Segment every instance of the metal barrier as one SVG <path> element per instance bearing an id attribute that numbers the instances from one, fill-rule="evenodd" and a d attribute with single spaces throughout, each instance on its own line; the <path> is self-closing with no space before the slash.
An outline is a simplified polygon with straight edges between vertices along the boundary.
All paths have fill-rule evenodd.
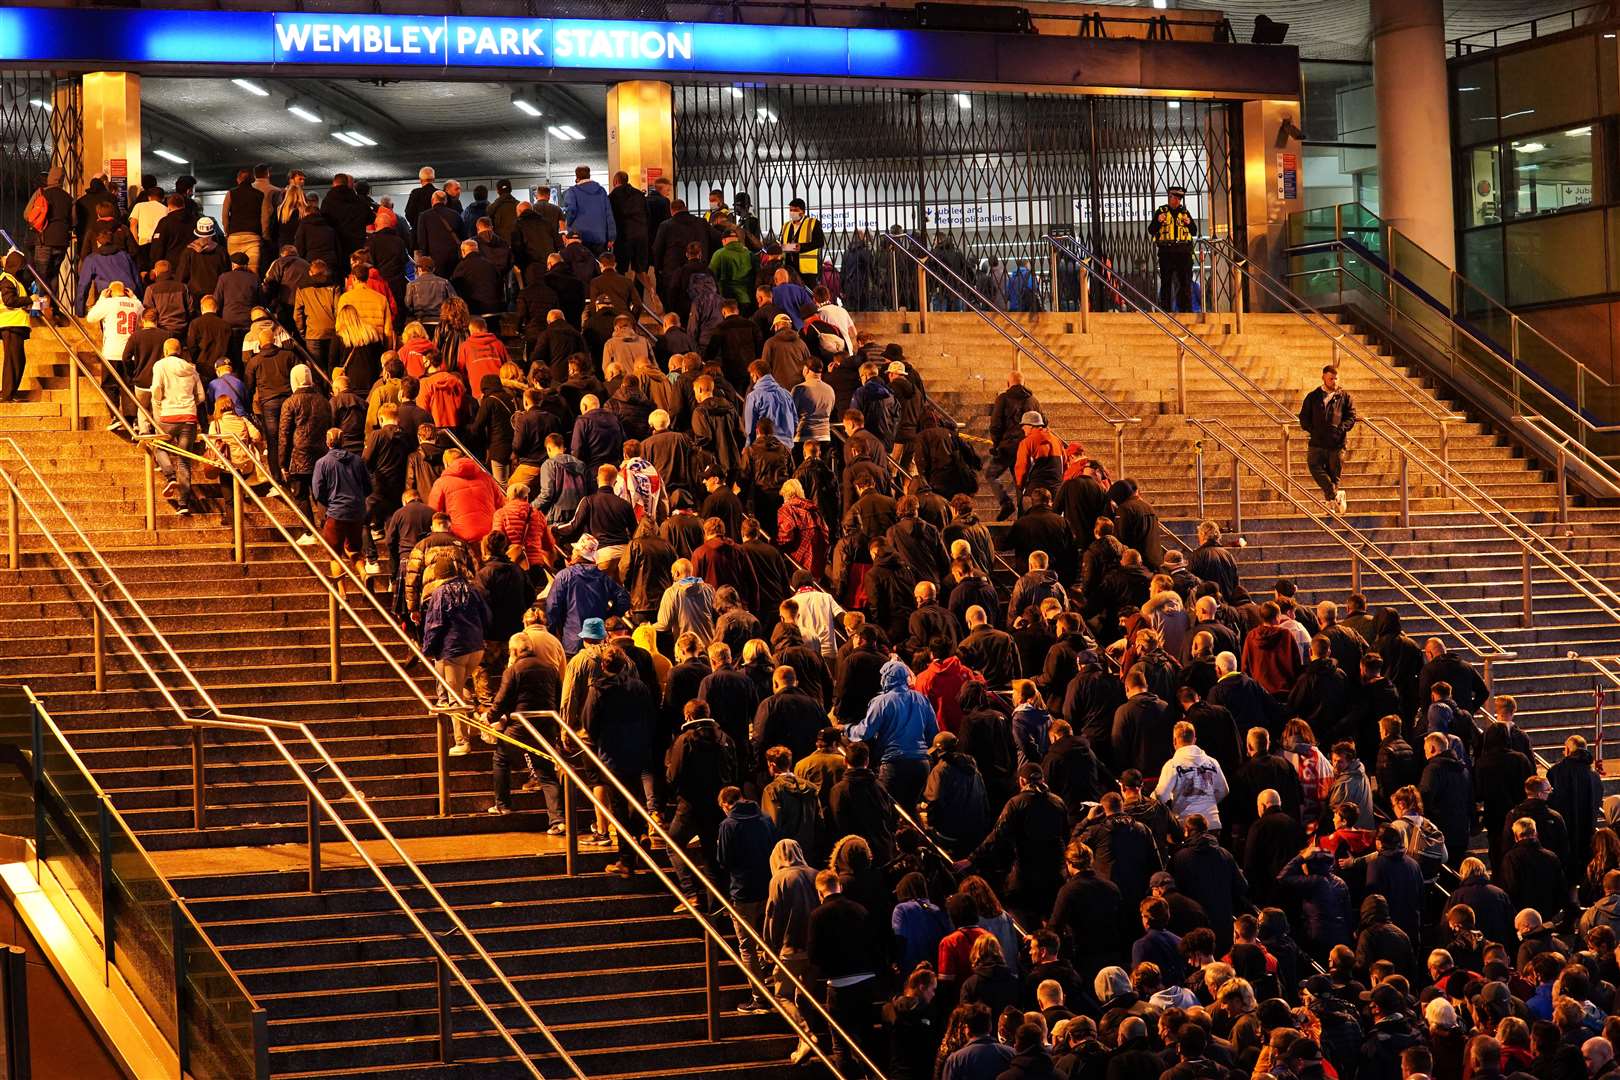
<path id="1" fill-rule="evenodd" d="M 95 608 L 97 641 L 110 627 L 174 713 L 191 731 L 194 824 L 200 830 L 206 827 L 206 779 L 203 732 L 209 728 L 257 733 L 269 742 L 307 793 L 308 874 L 311 893 L 321 891 L 321 817 L 328 818 L 407 918 L 434 955 L 440 969 L 440 1051 L 443 1061 L 454 1060 L 448 984 L 452 978 L 469 996 L 536 1080 L 545 1080 L 534 1061 L 389 878 L 277 733 L 290 732 L 304 741 L 382 839 L 483 962 L 578 1080 L 586 1080 L 583 1072 L 420 867 L 403 848 L 328 751 L 306 724 L 234 714 L 222 709 L 153 622 L 14 441 L 7 441 L 119 594 L 204 706 L 202 716 L 184 708 L 101 596 L 102 588 L 90 583 L 25 496 L 8 470 L 0 466 L 0 476 L 14 501 L 26 511 Z M 106 650 L 98 645 L 97 661 L 104 665 Z"/>
<path id="2" fill-rule="evenodd" d="M 853 1036 L 837 1023 L 791 966 L 785 962 L 664 827 L 585 741 L 570 731 L 559 713 L 552 711 L 510 714 L 532 741 L 526 742 L 490 727 L 484 730 L 517 748 L 549 758 L 567 783 L 580 790 L 658 880 L 697 921 L 704 931 L 708 1026 L 711 1040 L 715 1039 L 718 1023 L 718 981 L 716 949 L 740 969 L 755 992 L 765 998 L 828 1069 L 841 1080 L 846 1076 L 814 1037 L 795 1007 L 779 998 L 763 978 L 749 969 L 729 940 L 669 876 L 637 838 L 639 832 L 614 813 L 612 806 L 595 795 L 590 782 L 580 775 L 557 746 L 538 731 L 532 717 L 546 717 L 557 725 L 560 737 L 574 746 L 601 783 L 613 792 L 646 829 L 646 833 L 660 841 L 672 860 L 677 860 L 731 919 L 739 935 L 745 932 L 755 948 L 775 966 L 779 977 L 791 986 L 799 1000 L 809 1004 L 834 1036 L 842 1040 L 867 1075 L 882 1080 L 885 1076 Z M 570 877 L 576 872 L 577 838 L 571 823 L 565 824 L 566 847 L 565 866 Z M 565 815 L 572 815 L 572 798 L 567 787 L 563 788 Z"/>

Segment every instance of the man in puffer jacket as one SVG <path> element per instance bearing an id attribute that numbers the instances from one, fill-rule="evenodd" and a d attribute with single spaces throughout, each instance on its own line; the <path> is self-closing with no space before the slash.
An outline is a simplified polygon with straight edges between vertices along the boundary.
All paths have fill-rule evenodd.
<path id="1" fill-rule="evenodd" d="M 1163 765 L 1154 796 L 1183 819 L 1192 814 L 1202 814 L 1213 832 L 1218 832 L 1222 826 L 1218 806 L 1230 791 L 1220 763 L 1196 745 L 1196 728 L 1190 723 L 1180 720 L 1173 728 L 1174 753 Z"/>
<path id="2" fill-rule="evenodd" d="M 295 503 L 306 518 L 313 521 L 309 498 L 310 482 L 316 463 L 326 451 L 325 434 L 333 426 L 331 410 L 325 397 L 313 387 L 311 372 L 306 364 L 292 367 L 290 374 L 292 393 L 281 406 L 278 445 L 281 468 Z M 311 537 L 299 543 L 314 543 Z"/>
<path id="3" fill-rule="evenodd" d="M 879 674 L 881 692 L 869 702 L 865 718 L 845 731 L 849 740 L 873 742 L 879 758 L 878 780 L 898 804 L 909 809 L 916 805 L 928 774 L 928 749 L 938 730 L 934 709 L 925 696 L 911 688 L 912 672 L 899 660 L 891 660 L 882 665 Z"/>
<path id="4" fill-rule="evenodd" d="M 491 530 L 495 512 L 505 501 L 505 497 L 491 476 L 481 468 L 475 460 L 452 448 L 444 452 L 445 469 L 433 485 L 427 501 L 432 510 L 449 514 L 454 534 L 469 544 L 479 544 Z"/>

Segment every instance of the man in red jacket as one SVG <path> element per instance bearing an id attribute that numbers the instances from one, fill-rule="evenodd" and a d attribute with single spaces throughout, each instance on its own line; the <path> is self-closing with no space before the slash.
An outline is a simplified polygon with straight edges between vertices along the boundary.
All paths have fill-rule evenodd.
<path id="1" fill-rule="evenodd" d="M 1242 668 L 1268 692 L 1274 695 L 1287 694 L 1300 673 L 1301 663 L 1298 646 L 1292 633 L 1280 624 L 1281 611 L 1276 603 L 1268 601 L 1261 608 L 1264 622 L 1249 633 L 1243 647 Z"/>
<path id="2" fill-rule="evenodd" d="M 444 470 L 431 488 L 428 503 L 431 510 L 448 514 L 451 519 L 451 532 L 470 545 L 477 545 L 492 530 L 494 513 L 506 500 L 498 485 L 474 460 L 452 447 L 443 452 Z"/>

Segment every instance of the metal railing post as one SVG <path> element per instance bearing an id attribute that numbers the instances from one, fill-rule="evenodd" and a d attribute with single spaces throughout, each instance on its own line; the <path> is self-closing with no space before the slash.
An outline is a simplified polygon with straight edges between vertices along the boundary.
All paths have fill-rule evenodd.
<path id="1" fill-rule="evenodd" d="M 227 475 L 232 491 L 232 510 L 233 554 L 237 564 L 244 564 L 246 560 L 243 495 L 241 489 L 243 482 Z"/>
<path id="2" fill-rule="evenodd" d="M 266 1008 L 258 1007 L 252 1011 L 252 1023 L 255 1070 L 254 1080 L 270 1080 L 268 1014 Z"/>
<path id="3" fill-rule="evenodd" d="M 1489 692 L 1494 692 L 1494 679 L 1493 658 L 1487 657 L 1482 660 L 1482 678 Z"/>
<path id="4" fill-rule="evenodd" d="M 1049 245 L 1051 292 L 1051 311 L 1056 312 L 1061 311 L 1059 276 L 1059 259 L 1056 247 Z"/>
<path id="5" fill-rule="evenodd" d="M 321 820 L 318 803 L 312 790 L 306 793 L 307 809 L 308 887 L 309 893 L 321 893 L 322 888 Z"/>
<path id="6" fill-rule="evenodd" d="M 1187 399 L 1186 378 L 1187 374 L 1186 361 L 1186 347 L 1184 342 L 1177 342 L 1177 398 L 1178 414 L 1187 415 Z"/>
<path id="7" fill-rule="evenodd" d="M 719 977 L 719 956 L 712 935 L 704 934 L 704 945 L 705 995 L 707 1036 L 710 1042 L 720 1042 L 719 1028 L 721 1007 Z"/>
<path id="8" fill-rule="evenodd" d="M 1117 476 L 1123 478 L 1126 474 L 1125 424 L 1114 424 L 1115 432 Z"/>
<path id="9" fill-rule="evenodd" d="M 1352 548 L 1350 556 L 1351 592 L 1361 593 L 1361 558 L 1358 550 Z"/>
<path id="10" fill-rule="evenodd" d="M 1237 452 L 1232 452 L 1232 529 L 1235 534 L 1242 534 L 1242 508 L 1240 462 Z"/>
<path id="11" fill-rule="evenodd" d="M 191 1071 L 191 1050 L 189 1034 L 190 1026 L 187 1021 L 189 994 L 187 988 L 188 972 L 186 943 L 189 927 L 180 899 L 173 899 L 170 904 L 173 951 L 176 1034 L 176 1047 L 180 1077 L 188 1076 Z"/>
<path id="12" fill-rule="evenodd" d="M 927 270 L 920 260 L 917 266 L 917 287 L 918 309 L 917 313 L 918 333 L 925 335 L 928 331 L 927 323 L 928 319 Z"/>
<path id="13" fill-rule="evenodd" d="M 1522 617 L 1524 626 L 1529 627 L 1533 625 L 1533 611 L 1531 557 L 1530 549 L 1526 547 L 1522 551 L 1521 563 L 1522 567 Z"/>
<path id="14" fill-rule="evenodd" d="M 157 512 L 156 508 L 157 498 L 157 487 L 156 482 L 157 468 L 149 449 L 147 447 L 145 465 L 145 525 L 148 532 L 155 533 L 157 529 Z"/>
<path id="15" fill-rule="evenodd" d="M 1439 431 L 1439 456 L 1442 464 L 1449 464 L 1449 423 L 1445 418 L 1438 421 Z"/>
<path id="16" fill-rule="evenodd" d="M 1286 422 L 1280 425 L 1282 441 L 1282 470 L 1284 481 L 1287 487 L 1284 494 L 1291 495 L 1294 482 L 1292 467 L 1292 454 L 1293 434 L 1292 429 Z"/>
<path id="17" fill-rule="evenodd" d="M 1243 270 L 1241 262 L 1234 262 L 1233 269 L 1233 332 L 1239 334 L 1243 333 L 1244 311 Z"/>
<path id="18" fill-rule="evenodd" d="M 70 431 L 77 432 L 81 427 L 82 409 L 79 380 L 79 372 L 77 366 L 70 358 L 68 373 L 69 379 L 69 389 Z"/>
<path id="19" fill-rule="evenodd" d="M 44 720 L 41 706 L 31 702 L 31 726 L 32 778 L 31 791 L 34 814 L 34 877 L 40 881 L 43 865 L 47 857 L 47 832 L 45 798 L 48 770 L 44 746 Z"/>
<path id="20" fill-rule="evenodd" d="M 578 838 L 575 829 L 574 799 L 572 786 L 566 777 L 559 777 L 562 798 L 565 835 L 565 875 L 573 878 L 577 874 Z"/>
<path id="21" fill-rule="evenodd" d="M 19 501 L 16 491 L 8 486 L 7 495 L 8 564 L 11 570 L 20 570 Z"/>
<path id="22" fill-rule="evenodd" d="M 1089 334 L 1093 331 L 1089 324 L 1092 317 L 1092 261 L 1088 259 L 1081 259 L 1081 314 L 1081 334 Z"/>
<path id="23" fill-rule="evenodd" d="M 449 968 L 442 957 L 436 957 L 437 1006 L 439 1046 L 439 1060 L 443 1063 L 450 1063 L 454 1061 L 452 992 Z"/>
<path id="24" fill-rule="evenodd" d="M 1195 442 L 1195 470 L 1197 515 L 1200 522 L 1206 519 L 1205 457 L 1202 439 Z"/>
<path id="25" fill-rule="evenodd" d="M 339 618 L 339 604 L 336 592 L 328 594 L 329 605 L 329 675 L 331 683 L 338 683 L 342 680 L 341 636 Z M 343 589 L 341 579 L 335 583 L 337 590 Z"/>
<path id="26" fill-rule="evenodd" d="M 1409 457 L 1404 453 L 1400 455 L 1399 468 L 1399 523 L 1402 528 L 1411 528 L 1409 481 Z"/>
<path id="27" fill-rule="evenodd" d="M 194 724 L 192 731 L 192 785 L 194 830 L 202 831 L 206 826 L 206 779 L 205 766 L 204 727 Z"/>
<path id="28" fill-rule="evenodd" d="M 93 665 L 94 687 L 97 693 L 106 691 L 106 655 L 105 622 L 99 607 L 92 606 Z"/>
<path id="29" fill-rule="evenodd" d="M 1560 444 L 1557 460 L 1557 520 L 1560 525 L 1568 525 L 1568 497 L 1567 464 L 1568 454 L 1566 446 Z"/>
<path id="30" fill-rule="evenodd" d="M 450 784 L 450 732 L 453 721 L 447 713 L 436 712 L 435 736 L 436 742 L 437 793 L 438 811 L 439 816 L 448 816 L 451 811 Z"/>
<path id="31" fill-rule="evenodd" d="M 98 799 L 97 811 L 100 852 L 100 887 L 102 910 L 102 939 L 104 967 L 104 985 L 110 985 L 110 974 L 115 962 L 115 916 L 113 896 L 112 838 L 112 823 L 111 810 L 104 795 Z"/>
<path id="32" fill-rule="evenodd" d="M 897 250 L 891 238 L 889 250 L 889 278 L 891 286 L 891 309 L 896 312 L 901 311 L 898 275 Z"/>

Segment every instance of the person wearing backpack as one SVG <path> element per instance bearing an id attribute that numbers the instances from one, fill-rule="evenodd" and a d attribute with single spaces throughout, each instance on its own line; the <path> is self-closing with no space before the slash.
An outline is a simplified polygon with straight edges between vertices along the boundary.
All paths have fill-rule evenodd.
<path id="1" fill-rule="evenodd" d="M 64 171 L 61 166 L 52 166 L 48 172 L 44 184 L 35 190 L 25 208 L 24 217 L 37 236 L 34 251 L 34 266 L 49 288 L 55 290 L 60 269 L 72 240 L 74 201 L 63 187 Z"/>

